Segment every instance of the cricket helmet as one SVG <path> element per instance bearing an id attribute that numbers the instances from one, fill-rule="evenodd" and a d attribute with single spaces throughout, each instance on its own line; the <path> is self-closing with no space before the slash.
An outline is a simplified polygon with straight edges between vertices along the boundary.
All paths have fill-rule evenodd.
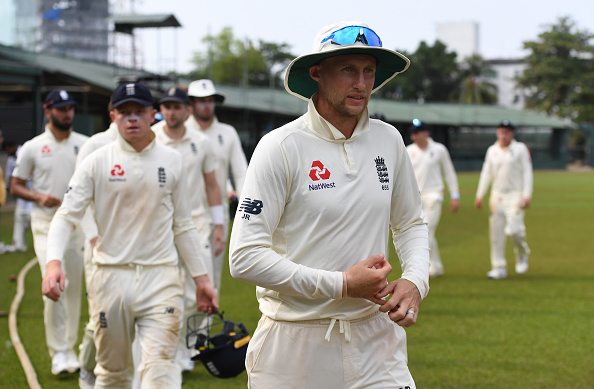
<path id="1" fill-rule="evenodd" d="M 223 319 L 223 314 L 216 311 L 212 315 L 202 314 L 196 314 L 189 317 L 187 321 L 188 327 L 186 338 L 186 345 L 196 353 L 191 360 L 200 360 L 208 371 L 214 376 L 220 378 L 230 378 L 236 376 L 245 370 L 245 359 L 250 336 L 244 324 Z"/>

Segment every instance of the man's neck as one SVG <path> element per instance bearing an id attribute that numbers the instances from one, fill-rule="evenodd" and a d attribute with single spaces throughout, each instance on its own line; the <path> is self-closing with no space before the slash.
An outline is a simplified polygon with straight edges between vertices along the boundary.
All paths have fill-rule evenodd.
<path id="1" fill-rule="evenodd" d="M 427 149 L 429 141 L 427 140 L 424 142 L 418 142 L 416 143 L 419 148 L 424 151 L 425 150 Z"/>
<path id="2" fill-rule="evenodd" d="M 66 131 L 61 130 L 56 128 L 51 123 L 47 125 L 54 137 L 60 142 L 68 138 L 71 132 L 71 129 Z"/>
<path id="3" fill-rule="evenodd" d="M 194 115 L 194 117 L 196 121 L 199 125 L 200 129 L 204 131 L 210 128 L 214 121 L 214 116 L 210 117 L 211 118 L 204 120 L 205 119 L 201 119 Z"/>
<path id="4" fill-rule="evenodd" d="M 326 105 L 321 102 L 317 94 L 313 98 L 314 105 L 319 115 L 330 123 L 345 136 L 346 139 L 350 139 L 355 129 L 360 118 L 360 115 L 356 117 L 350 117 L 342 115 L 336 114 L 333 109 L 329 109 Z"/>
<path id="5" fill-rule="evenodd" d="M 174 140 L 178 140 L 182 139 L 186 132 L 186 129 L 184 125 L 179 126 L 175 128 L 171 128 L 166 124 L 163 128 L 165 132 L 168 137 Z"/>

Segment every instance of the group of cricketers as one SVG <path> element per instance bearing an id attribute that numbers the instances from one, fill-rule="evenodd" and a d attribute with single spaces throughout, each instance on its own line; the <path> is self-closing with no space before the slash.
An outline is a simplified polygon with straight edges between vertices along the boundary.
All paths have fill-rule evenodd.
<path id="1" fill-rule="evenodd" d="M 408 68 L 411 61 L 398 52 L 384 48 L 378 34 L 362 22 L 340 22 L 322 28 L 314 38 L 313 52 L 296 58 L 288 67 L 284 85 L 289 93 L 309 102 L 306 114 L 261 138 L 248 167 L 236 129 L 217 120 L 214 107 L 225 100 L 209 79 L 167 89 L 157 103 L 164 120 L 154 124 L 153 94 L 140 82 L 124 82 L 114 90 L 108 109 L 112 122 L 108 130 L 88 138 L 71 130 L 76 101 L 64 89 L 50 92 L 43 106 L 48 123 L 44 133 L 23 144 L 13 175 L 11 194 L 35 202 L 31 218 L 35 250 L 43 276 L 45 332 L 54 375 L 78 372 L 80 388 L 131 388 L 135 371 L 141 388 L 180 388 L 182 372 L 194 367 L 183 338 L 185 318 L 196 312 L 213 313 L 218 307 L 224 253 L 230 227 L 228 198 L 232 195 L 241 199 L 228 246 L 231 276 L 255 285 L 262 317 L 247 350 L 248 388 L 343 388 L 416 387 L 407 365 L 405 328 L 417 323 L 421 304 L 429 289 L 429 278 L 445 274 L 435 237 L 447 184 L 452 212 L 458 211 L 460 195 L 455 171 L 447 148 L 431 139 L 429 126 L 415 118 L 409 130 L 413 143 L 406 148 L 399 132 L 385 121 L 370 118 L 367 107 L 371 93 Z M 497 127 L 497 141 L 488 149 L 476 195 L 475 206 L 481 210 L 483 197 L 491 185 L 489 224 L 492 268 L 486 275 L 493 279 L 506 278 L 505 239 L 510 236 L 516 248 L 516 273 L 527 272 L 529 251 L 523 218 L 532 196 L 532 168 L 528 148 L 514 139 L 515 127 L 507 120 Z M 78 333 L 83 267 L 88 295 L 90 320 L 86 327 L 78 358 L 74 350 Z M 385 257 L 390 227 L 402 269 L 402 278 L 387 282 L 392 267 Z M 138 355 L 133 355 L 133 342 L 137 342 Z"/>

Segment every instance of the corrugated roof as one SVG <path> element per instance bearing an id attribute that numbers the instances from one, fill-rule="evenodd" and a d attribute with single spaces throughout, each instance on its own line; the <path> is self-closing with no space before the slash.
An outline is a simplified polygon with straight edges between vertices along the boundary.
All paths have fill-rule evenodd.
<path id="1" fill-rule="evenodd" d="M 495 126 L 504 119 L 508 119 L 518 127 L 541 127 L 568 128 L 572 126 L 571 122 L 532 111 L 512 109 L 494 105 L 479 105 L 436 103 L 428 103 L 424 104 L 401 102 L 376 98 L 372 97 L 369 104 L 369 114 L 382 113 L 388 122 L 411 122 L 415 117 L 429 124 L 440 125 L 490 127 Z M 225 105 L 237 108 L 247 108 L 258 111 L 268 112 L 272 111 L 283 114 L 298 116 L 304 113 L 307 109 L 307 102 L 290 95 L 283 90 L 272 90 L 265 88 L 250 88 L 246 90 L 242 88 L 217 85 L 217 90 L 226 96 Z"/>
<path id="2" fill-rule="evenodd" d="M 113 15 L 110 19 L 114 22 L 115 31 L 130 34 L 134 28 L 151 28 L 174 27 L 181 27 L 181 25 L 173 14 L 121 14 L 117 15 Z"/>
<path id="3" fill-rule="evenodd" d="M 570 128 L 573 124 L 569 121 L 526 110 L 516 110 L 494 105 L 478 105 L 435 103 L 419 104 L 372 98 L 369 105 L 369 114 L 382 113 L 389 122 L 409 123 L 415 117 L 429 124 L 440 125 L 486 127 L 494 126 L 504 119 L 508 119 L 518 127 L 539 127 Z M 135 75 L 140 78 L 160 78 L 158 74 L 116 66 L 111 64 L 80 60 L 55 55 L 30 52 L 0 44 L 0 57 L 34 66 L 48 72 L 61 73 L 78 79 L 85 83 L 112 91 L 117 85 L 116 77 Z M 225 105 L 233 108 L 276 113 L 300 117 L 307 109 L 307 102 L 290 95 L 283 90 L 273 90 L 253 87 L 246 89 L 239 87 L 216 85 L 218 91 L 226 96 Z M 172 86 L 173 82 L 164 81 L 160 84 L 165 88 Z M 181 79 L 175 83 L 189 84 L 192 80 Z M 156 100 L 161 96 L 155 95 Z"/>
<path id="4" fill-rule="evenodd" d="M 112 91 L 117 85 L 115 77 L 122 76 L 135 75 L 139 77 L 153 77 L 158 75 L 149 72 L 116 66 L 111 64 L 75 59 L 57 55 L 31 52 L 7 46 L 0 45 L 0 58 L 6 58 L 13 61 L 26 63 L 48 72 L 65 74 L 78 79 L 91 85 L 94 85 Z"/>

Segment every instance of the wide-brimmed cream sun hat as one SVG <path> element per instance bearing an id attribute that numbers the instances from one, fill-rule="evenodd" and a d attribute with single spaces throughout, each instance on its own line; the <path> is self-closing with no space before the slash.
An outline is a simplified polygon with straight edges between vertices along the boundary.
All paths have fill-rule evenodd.
<path id="1" fill-rule="evenodd" d="M 202 79 L 191 82 L 188 87 L 188 93 L 187 93 L 189 97 L 203 97 L 214 96 L 216 103 L 223 103 L 225 99 L 225 96 L 219 93 L 217 93 L 214 84 L 211 80 L 207 79 Z"/>
<path id="2" fill-rule="evenodd" d="M 380 88 L 398 74 L 404 72 L 410 64 L 409 59 L 402 54 L 389 49 L 383 48 L 381 40 L 377 34 L 365 24 L 358 22 L 338 22 L 322 28 L 315 36 L 311 53 L 297 57 L 289 65 L 285 77 L 285 89 L 291 94 L 308 101 L 318 88 L 317 82 L 312 79 L 309 74 L 309 68 L 324 59 L 333 56 L 351 54 L 368 54 L 374 56 L 377 60 L 377 66 L 375 80 L 372 93 Z"/>

